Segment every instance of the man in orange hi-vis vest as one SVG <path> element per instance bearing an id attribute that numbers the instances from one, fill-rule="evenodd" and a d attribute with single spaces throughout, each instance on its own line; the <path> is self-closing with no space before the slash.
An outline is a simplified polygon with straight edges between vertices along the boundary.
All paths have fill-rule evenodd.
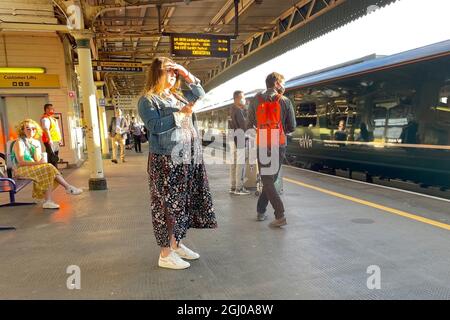
<path id="1" fill-rule="evenodd" d="M 59 151 L 60 145 L 62 138 L 59 126 L 57 120 L 53 117 L 54 113 L 54 108 L 52 104 L 48 103 L 44 105 L 44 113 L 41 118 L 41 124 L 43 132 L 42 140 L 46 149 L 48 163 L 50 163 L 57 168 L 57 164 L 59 161 Z"/>
<path id="2" fill-rule="evenodd" d="M 280 227 L 287 224 L 284 207 L 283 203 L 275 187 L 275 183 L 279 174 L 282 162 L 284 159 L 287 139 L 286 134 L 293 132 L 296 126 L 296 120 L 293 106 L 289 98 L 283 96 L 284 90 L 284 76 L 278 73 L 274 72 L 267 76 L 266 81 L 266 86 L 267 90 L 256 95 L 250 105 L 248 113 L 248 129 L 255 128 L 257 140 L 256 139 L 258 163 L 263 188 L 258 200 L 257 207 L 257 220 L 262 221 L 267 219 L 266 211 L 269 201 L 274 209 L 275 220 L 268 225 L 271 227 Z"/>

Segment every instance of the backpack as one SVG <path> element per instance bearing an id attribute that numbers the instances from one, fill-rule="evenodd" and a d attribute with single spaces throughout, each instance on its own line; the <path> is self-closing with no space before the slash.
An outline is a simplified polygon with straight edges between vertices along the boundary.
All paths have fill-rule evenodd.
<path id="1" fill-rule="evenodd" d="M 272 142 L 277 146 L 284 145 L 286 140 L 281 118 L 281 106 L 279 102 L 282 95 L 277 95 L 273 101 L 265 101 L 261 95 L 258 95 L 258 101 L 259 103 L 256 109 L 256 119 L 257 141 L 257 147 L 268 148 L 272 147 Z M 271 140 L 272 134 L 274 137 L 274 141 Z"/>

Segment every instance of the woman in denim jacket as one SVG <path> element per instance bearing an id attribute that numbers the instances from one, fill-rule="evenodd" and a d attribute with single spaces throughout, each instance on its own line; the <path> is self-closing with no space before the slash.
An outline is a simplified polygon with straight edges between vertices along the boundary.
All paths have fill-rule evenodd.
<path id="1" fill-rule="evenodd" d="M 161 248 L 158 264 L 161 267 L 173 269 L 185 269 L 191 265 L 182 259 L 194 260 L 199 258 L 199 254 L 186 247 L 181 242 L 189 228 L 213 228 L 217 227 L 208 181 L 201 153 L 201 141 L 195 124 L 196 120 L 192 110 L 195 101 L 206 94 L 197 79 L 181 65 L 175 63 L 169 58 L 162 57 L 154 59 L 148 72 L 144 95 L 139 99 L 138 106 L 139 114 L 148 131 L 149 146 L 148 169 L 152 219 L 155 236 L 158 244 Z M 190 90 L 189 99 L 185 98 L 179 90 L 180 78 L 183 78 Z"/>

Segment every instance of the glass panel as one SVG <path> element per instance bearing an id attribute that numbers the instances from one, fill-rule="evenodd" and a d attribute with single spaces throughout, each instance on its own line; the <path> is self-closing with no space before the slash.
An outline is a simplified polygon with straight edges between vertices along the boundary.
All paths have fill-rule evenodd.
<path id="1" fill-rule="evenodd" d="M 303 104 L 298 104 L 295 109 L 296 119 L 297 126 L 308 127 L 315 127 L 317 123 L 317 116 L 316 107 L 315 103 L 301 103 Z"/>
<path id="2" fill-rule="evenodd" d="M 412 118 L 411 106 L 405 103 L 403 103 L 389 110 L 388 127 L 386 133 L 386 142 L 393 143 L 417 143 L 418 125 Z"/>
<path id="3" fill-rule="evenodd" d="M 375 141 L 376 140 L 383 140 L 384 138 L 384 134 L 386 122 L 387 109 L 380 107 L 377 106 L 373 108 L 373 116 L 374 128 L 373 133 Z"/>

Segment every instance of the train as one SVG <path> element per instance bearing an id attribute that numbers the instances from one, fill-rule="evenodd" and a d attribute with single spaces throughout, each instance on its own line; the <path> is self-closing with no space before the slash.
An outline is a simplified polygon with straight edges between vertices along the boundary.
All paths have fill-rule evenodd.
<path id="1" fill-rule="evenodd" d="M 311 170 L 343 170 L 363 173 L 369 182 L 375 177 L 413 182 L 424 187 L 435 186 L 444 191 L 450 189 L 450 40 L 387 56 L 371 55 L 287 80 L 285 94 L 292 101 L 295 112 L 297 126 L 294 132 L 288 135 L 286 158 L 288 162 Z M 229 122 L 229 111 L 232 99 L 218 104 L 209 106 L 197 112 L 198 128 L 208 136 L 221 135 L 226 136 Z M 261 90 L 256 90 L 245 95 L 251 99 Z"/>

